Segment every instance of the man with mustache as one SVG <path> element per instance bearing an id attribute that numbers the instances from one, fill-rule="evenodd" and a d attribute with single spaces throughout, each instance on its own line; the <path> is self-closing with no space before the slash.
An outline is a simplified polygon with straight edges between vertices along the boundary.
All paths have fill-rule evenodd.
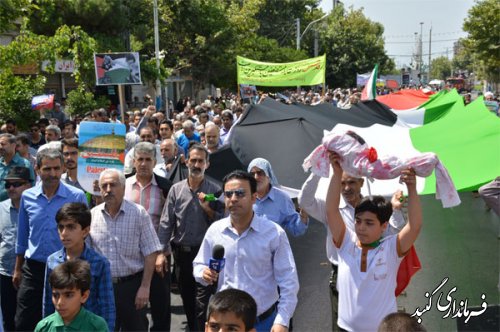
<path id="1" fill-rule="evenodd" d="M 62 174 L 61 179 L 65 183 L 73 186 L 82 190 L 83 189 L 78 181 L 77 175 L 78 153 L 78 139 L 74 138 L 66 139 L 66 138 L 61 141 L 62 145 L 62 152 L 64 159 L 64 164 L 66 169 L 66 173 Z"/>
<path id="2" fill-rule="evenodd" d="M 162 249 L 148 213 L 142 206 L 128 200 L 124 199 L 126 180 L 122 172 L 116 169 L 106 169 L 100 174 L 99 185 L 104 202 L 91 210 L 92 218 L 88 240 L 89 246 L 108 259 L 110 263 L 115 298 L 116 312 L 115 331 L 148 331 L 148 324 L 146 309 L 150 294 L 150 287 L 158 252 Z"/>
<path id="3" fill-rule="evenodd" d="M 42 316 L 42 303 L 46 262 L 49 255 L 62 248 L 55 219 L 56 212 L 66 203 L 77 202 L 87 204 L 87 200 L 83 191 L 60 181 L 64 166 L 63 156 L 59 150 L 48 148 L 38 152 L 36 170 L 41 180 L 36 186 L 23 192 L 19 208 L 18 231 L 16 245 L 16 260 L 13 278 L 14 287 L 18 288 L 17 308 L 15 320 L 16 330 L 21 331 L 32 331 Z"/>
<path id="4" fill-rule="evenodd" d="M 178 146 L 175 140 L 171 138 L 163 140 L 160 145 L 160 151 L 164 161 L 164 163 L 158 164 L 154 167 L 154 173 L 167 179 L 170 175 L 171 170 L 177 159 L 177 158 L 181 158 L 180 162 L 184 163 L 184 155 L 178 156 Z"/>
<path id="5" fill-rule="evenodd" d="M 177 278 L 184 309 L 186 314 L 190 331 L 200 331 L 204 326 L 198 326 L 196 315 L 196 283 L 193 276 L 193 261 L 197 254 L 206 231 L 212 222 L 222 218 L 224 213 L 224 206 L 221 202 L 205 200 L 207 194 L 213 194 L 217 196 L 221 191 L 221 187 L 205 179 L 205 171 L 209 166 L 209 152 L 204 146 L 198 143 L 193 143 L 189 149 L 189 157 L 186 163 L 188 168 L 188 178 L 173 185 L 169 193 L 160 219 L 159 238 L 164 248 L 162 258 L 163 260 L 173 252 L 176 268 Z"/>
<path id="6" fill-rule="evenodd" d="M 140 129 L 140 133 L 139 138 L 140 142 L 149 142 L 155 144 L 156 152 L 157 157 L 156 164 L 163 164 L 163 158 L 161 157 L 160 148 L 156 143 L 156 133 L 151 127 L 147 126 Z M 125 157 L 124 166 L 124 173 L 128 176 L 134 173 L 135 169 L 134 168 L 134 147 L 132 147 L 127 153 Z"/>

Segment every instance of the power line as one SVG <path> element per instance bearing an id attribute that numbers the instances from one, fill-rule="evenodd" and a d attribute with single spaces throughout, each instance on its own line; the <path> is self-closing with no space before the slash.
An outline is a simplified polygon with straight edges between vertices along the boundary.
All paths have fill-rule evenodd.
<path id="1" fill-rule="evenodd" d="M 412 57 L 416 56 L 414 54 L 410 55 L 406 54 L 400 55 L 396 55 L 390 54 L 386 56 L 393 57 Z M 432 52 L 431 55 L 446 54 L 450 52 L 448 51 L 443 51 L 439 52 Z M 428 56 L 429 54 L 430 53 L 425 53 L 421 55 L 424 56 Z"/>
<path id="2" fill-rule="evenodd" d="M 394 39 L 401 38 L 409 38 L 414 36 L 414 34 L 406 34 L 402 35 L 387 35 L 383 37 L 388 38 L 396 38 Z M 433 33 L 433 35 L 437 36 L 441 36 L 459 34 L 464 33 L 464 31 L 455 31 L 451 32 L 447 32 L 437 33 Z"/>
<path id="3" fill-rule="evenodd" d="M 406 42 L 387 42 L 386 40 L 385 44 L 415 44 L 416 41 Z M 432 43 L 443 42 L 457 41 L 460 39 L 447 39 L 443 40 L 433 40 Z M 421 42 L 423 43 L 428 43 L 428 40 L 424 41 Z"/>

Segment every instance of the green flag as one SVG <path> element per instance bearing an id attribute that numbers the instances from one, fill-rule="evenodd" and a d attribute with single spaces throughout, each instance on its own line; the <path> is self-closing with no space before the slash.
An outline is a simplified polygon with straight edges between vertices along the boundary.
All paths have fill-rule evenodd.
<path id="1" fill-rule="evenodd" d="M 237 56 L 237 74 L 238 84 L 245 84 L 261 86 L 305 86 L 321 84 L 325 82 L 326 55 L 318 57 L 289 63 L 269 63 L 257 61 L 239 56 Z"/>

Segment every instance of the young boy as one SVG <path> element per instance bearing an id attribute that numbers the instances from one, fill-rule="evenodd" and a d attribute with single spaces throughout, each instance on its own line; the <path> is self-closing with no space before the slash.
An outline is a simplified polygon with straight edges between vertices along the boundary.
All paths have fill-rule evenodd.
<path id="1" fill-rule="evenodd" d="M 339 311 L 338 326 L 348 331 L 376 331 L 383 318 L 390 313 L 397 311 L 395 293 L 397 272 L 401 261 L 415 241 L 421 229 L 422 219 L 419 198 L 416 189 L 416 183 L 415 172 L 411 169 L 403 170 L 400 180 L 405 183 L 408 189 L 409 204 L 408 209 L 409 220 L 400 233 L 382 239 L 381 237 L 388 225 L 388 221 L 392 213 L 392 207 L 390 202 L 386 202 L 383 197 L 377 196 L 364 198 L 355 209 L 355 232 L 350 231 L 345 225 L 339 210 L 339 205 L 341 190 L 341 182 L 343 171 L 339 163 L 340 157 L 331 152 L 330 161 L 334 171 L 327 194 L 327 217 L 334 244 L 338 248 L 339 264 L 338 270 L 339 274 L 337 284 L 339 290 Z"/>
<path id="2" fill-rule="evenodd" d="M 218 331 L 229 332 L 245 332 L 256 331 L 254 327 L 256 321 L 257 307 L 255 300 L 246 292 L 238 289 L 227 289 L 215 294 L 211 299 L 209 303 L 207 315 L 207 321 L 205 324 L 205 332 L 214 332 Z"/>
<path id="3" fill-rule="evenodd" d="M 57 312 L 54 313 L 40 321 L 36 326 L 35 331 L 45 332 L 60 331 L 108 331 L 108 326 L 104 319 L 86 310 L 83 305 L 89 297 L 91 280 L 90 267 L 89 263 L 78 259 L 65 262 L 57 266 L 52 272 L 49 278 L 49 282 L 52 288 L 52 300 Z"/>
<path id="4" fill-rule="evenodd" d="M 49 280 L 52 271 L 59 265 L 66 261 L 70 261 L 78 258 L 86 261 L 90 264 L 91 274 L 92 276 L 89 295 L 85 305 L 86 309 L 95 314 L 104 318 L 108 325 L 110 331 L 114 331 L 116 313 L 115 308 L 113 288 L 110 269 L 110 263 L 105 257 L 99 254 L 89 247 L 85 245 L 85 238 L 89 234 L 91 221 L 91 215 L 86 205 L 81 203 L 65 203 L 56 215 L 57 229 L 64 248 L 54 253 L 48 257 L 46 267 L 43 308 L 43 317 L 46 317 L 54 312 L 54 306 L 51 298 L 53 294 Z"/>

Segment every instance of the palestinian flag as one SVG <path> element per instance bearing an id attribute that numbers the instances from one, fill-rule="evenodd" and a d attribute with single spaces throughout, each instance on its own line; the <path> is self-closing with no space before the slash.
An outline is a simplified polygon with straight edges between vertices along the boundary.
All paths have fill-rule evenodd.
<path id="1" fill-rule="evenodd" d="M 367 128 L 361 128 L 344 124 L 337 125 L 335 129 L 352 130 L 365 139 L 368 145 L 376 149 L 379 156 L 386 155 L 392 155 L 400 157 L 409 157 L 416 154 L 426 152 L 434 152 L 447 169 L 457 190 L 476 190 L 480 185 L 490 181 L 500 174 L 500 119 L 486 109 L 481 97 L 465 108 L 461 98 L 458 94 L 448 93 L 434 102 L 430 101 L 419 109 L 422 120 L 424 124 L 412 127 L 405 124 L 398 114 L 398 121 L 394 126 L 389 127 L 376 124 Z M 370 186 L 373 193 L 389 195 L 398 187 L 398 180 L 376 180 Z M 436 193 L 436 177 L 432 175 L 426 178 L 418 178 L 417 187 L 419 193 L 424 194 Z"/>
<path id="2" fill-rule="evenodd" d="M 363 90 L 362 91 L 361 100 L 372 100 L 376 98 L 376 85 L 378 73 L 378 64 L 376 64 Z"/>
<path id="3" fill-rule="evenodd" d="M 224 175 L 235 169 L 244 169 L 252 159 L 259 157 L 269 160 L 281 184 L 299 190 L 309 174 L 304 173 L 301 166 L 303 161 L 321 142 L 323 132 L 336 128 L 354 131 L 366 140 L 368 145 L 375 148 L 379 155 L 409 156 L 425 152 L 435 152 L 448 171 L 457 190 L 472 190 L 500 175 L 500 119 L 488 111 L 481 98 L 464 108 L 461 96 L 453 91 L 432 95 L 428 102 L 414 112 L 420 116 L 420 124 L 409 125 L 399 113 L 392 112 L 389 108 L 375 100 L 363 102 L 353 106 L 348 112 L 325 104 L 315 106 L 299 105 L 286 105 L 269 98 L 265 99 L 261 104 L 251 106 L 233 128 L 229 146 L 224 150 L 211 155 L 211 167 L 207 170 L 207 174 L 220 181 Z M 395 190 L 404 187 L 395 180 L 376 180 L 370 184 L 372 193 L 391 196 Z M 417 188 L 421 194 L 435 194 L 435 177 L 432 175 L 426 178 L 418 178 Z M 322 179 L 318 195 L 326 194 L 329 179 Z M 368 194 L 366 186 L 364 194 Z"/>
<path id="4" fill-rule="evenodd" d="M 398 116 L 398 118 L 412 126 L 419 126 L 428 124 L 447 115 L 450 111 L 462 109 L 464 107 L 462 98 L 455 89 L 450 91 L 443 90 L 436 94 L 430 96 L 428 100 L 419 106 L 412 109 L 408 109 L 403 111 L 396 111 L 393 109 Z"/>
<path id="5" fill-rule="evenodd" d="M 376 100 L 386 105 L 392 109 L 390 110 L 396 111 L 416 109 L 417 108 L 428 101 L 430 96 L 434 94 L 434 92 L 425 92 L 422 90 L 406 89 L 385 95 L 377 96 Z"/>

